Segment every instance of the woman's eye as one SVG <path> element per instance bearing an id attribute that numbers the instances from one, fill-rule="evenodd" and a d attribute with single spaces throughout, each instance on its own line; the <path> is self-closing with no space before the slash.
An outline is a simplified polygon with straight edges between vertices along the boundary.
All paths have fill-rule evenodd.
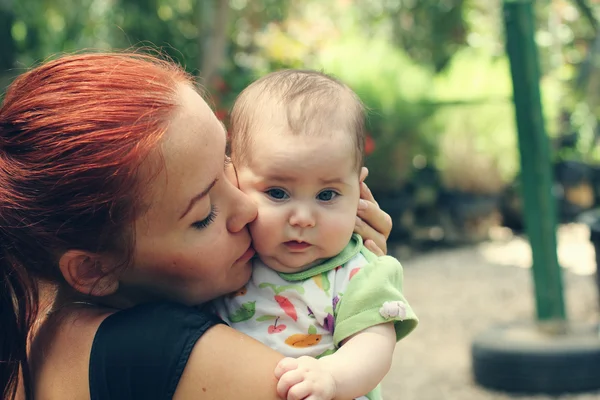
<path id="1" fill-rule="evenodd" d="M 274 189 L 270 189 L 265 192 L 269 197 L 275 200 L 284 200 L 288 198 L 288 197 L 287 193 L 283 190 L 278 188 L 272 188 Z"/>
<path id="2" fill-rule="evenodd" d="M 218 212 L 217 208 L 213 205 L 212 204 L 211 209 L 211 210 L 208 216 L 204 219 L 200 221 L 197 221 L 192 224 L 192 227 L 199 230 L 203 229 L 207 227 L 214 221 L 216 217 Z"/>
<path id="3" fill-rule="evenodd" d="M 339 195 L 338 193 L 332 190 L 324 190 L 317 195 L 318 200 L 323 201 L 330 201 L 332 200 Z"/>

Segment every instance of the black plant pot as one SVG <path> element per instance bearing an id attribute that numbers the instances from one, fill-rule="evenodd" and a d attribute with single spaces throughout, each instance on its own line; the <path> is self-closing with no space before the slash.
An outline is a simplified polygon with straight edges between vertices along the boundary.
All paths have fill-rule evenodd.
<path id="1" fill-rule="evenodd" d="M 596 206 L 600 205 L 600 166 L 598 165 L 592 165 L 590 166 L 591 176 L 591 182 L 593 186 L 595 201 L 595 206 Z"/>
<path id="2" fill-rule="evenodd" d="M 598 266 L 600 266 L 600 221 L 598 221 L 594 228 L 591 228 L 590 236 L 590 240 L 594 247 L 595 253 L 596 269 L 595 278 L 598 297 L 598 303 L 600 308 L 600 275 L 598 272 Z"/>
<path id="3" fill-rule="evenodd" d="M 600 209 L 596 208 L 598 209 L 591 210 L 584 213 L 579 216 L 578 221 L 583 223 L 587 225 L 590 229 L 590 240 L 594 248 L 595 252 L 596 269 L 595 278 L 596 285 L 599 310 L 600 310 L 600 275 L 599 271 L 600 265 Z"/>
<path id="4" fill-rule="evenodd" d="M 523 204 L 520 192 L 520 183 L 517 179 L 513 184 L 507 186 L 501 195 L 500 202 L 500 211 L 502 218 L 502 224 L 516 233 L 522 233 L 525 231 L 523 217 Z"/>
<path id="5" fill-rule="evenodd" d="M 442 217 L 442 224 L 445 234 L 445 240 L 459 244 L 465 244 L 477 242 L 488 238 L 487 232 L 491 224 L 500 224 L 500 214 L 499 210 L 500 200 L 500 195 L 484 195 L 455 191 L 446 191 L 440 194 L 438 206 Z"/>
<path id="6" fill-rule="evenodd" d="M 558 163 L 554 167 L 555 193 L 559 214 L 559 218 L 561 222 L 573 222 L 577 217 L 581 213 L 592 208 L 596 202 L 596 192 L 594 182 L 596 179 L 594 169 L 588 165 L 577 161 L 563 161 Z"/>
<path id="7" fill-rule="evenodd" d="M 412 196 L 407 192 L 403 190 L 380 191 L 372 192 L 375 199 L 378 203 L 381 209 L 388 213 L 392 219 L 393 225 L 388 241 L 391 242 L 408 242 L 411 236 L 412 224 L 414 223 L 413 210 L 413 205 Z"/>

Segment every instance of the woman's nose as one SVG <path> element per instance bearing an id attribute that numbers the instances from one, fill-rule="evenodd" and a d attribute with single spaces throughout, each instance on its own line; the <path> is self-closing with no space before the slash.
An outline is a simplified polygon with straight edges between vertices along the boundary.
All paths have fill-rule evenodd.
<path id="1" fill-rule="evenodd" d="M 227 229 L 234 234 L 240 231 L 257 217 L 257 207 L 250 197 L 237 188 L 232 185 L 232 191 L 234 191 L 234 197 L 229 206 L 233 208 L 227 222 Z"/>
<path id="2" fill-rule="evenodd" d="M 249 223 L 256 219 L 257 215 L 257 208 L 254 202 L 245 194 L 240 190 L 236 170 L 230 162 L 226 167 L 225 172 L 229 182 L 228 188 L 230 196 L 231 196 L 230 201 L 231 212 L 227 220 L 227 229 L 234 234 L 240 231 Z"/>

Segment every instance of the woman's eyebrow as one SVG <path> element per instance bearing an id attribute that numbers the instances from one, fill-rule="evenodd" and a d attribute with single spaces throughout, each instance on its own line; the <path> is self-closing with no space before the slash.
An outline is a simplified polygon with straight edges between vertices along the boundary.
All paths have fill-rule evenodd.
<path id="1" fill-rule="evenodd" d="M 194 196 L 190 201 L 186 209 L 181 215 L 179 219 L 180 219 L 184 218 L 187 213 L 191 210 L 195 203 L 199 201 L 207 195 L 208 193 L 214 186 L 218 180 L 218 178 L 216 178 L 208 185 L 209 186 L 200 193 Z"/>

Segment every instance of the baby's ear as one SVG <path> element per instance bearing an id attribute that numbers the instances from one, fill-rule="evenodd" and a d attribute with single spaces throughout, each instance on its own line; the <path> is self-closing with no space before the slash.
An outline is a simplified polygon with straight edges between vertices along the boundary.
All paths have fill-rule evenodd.
<path id="1" fill-rule="evenodd" d="M 360 183 L 364 182 L 364 181 L 367 177 L 369 172 L 367 168 L 366 167 L 362 167 L 360 172 L 359 177 Z"/>

